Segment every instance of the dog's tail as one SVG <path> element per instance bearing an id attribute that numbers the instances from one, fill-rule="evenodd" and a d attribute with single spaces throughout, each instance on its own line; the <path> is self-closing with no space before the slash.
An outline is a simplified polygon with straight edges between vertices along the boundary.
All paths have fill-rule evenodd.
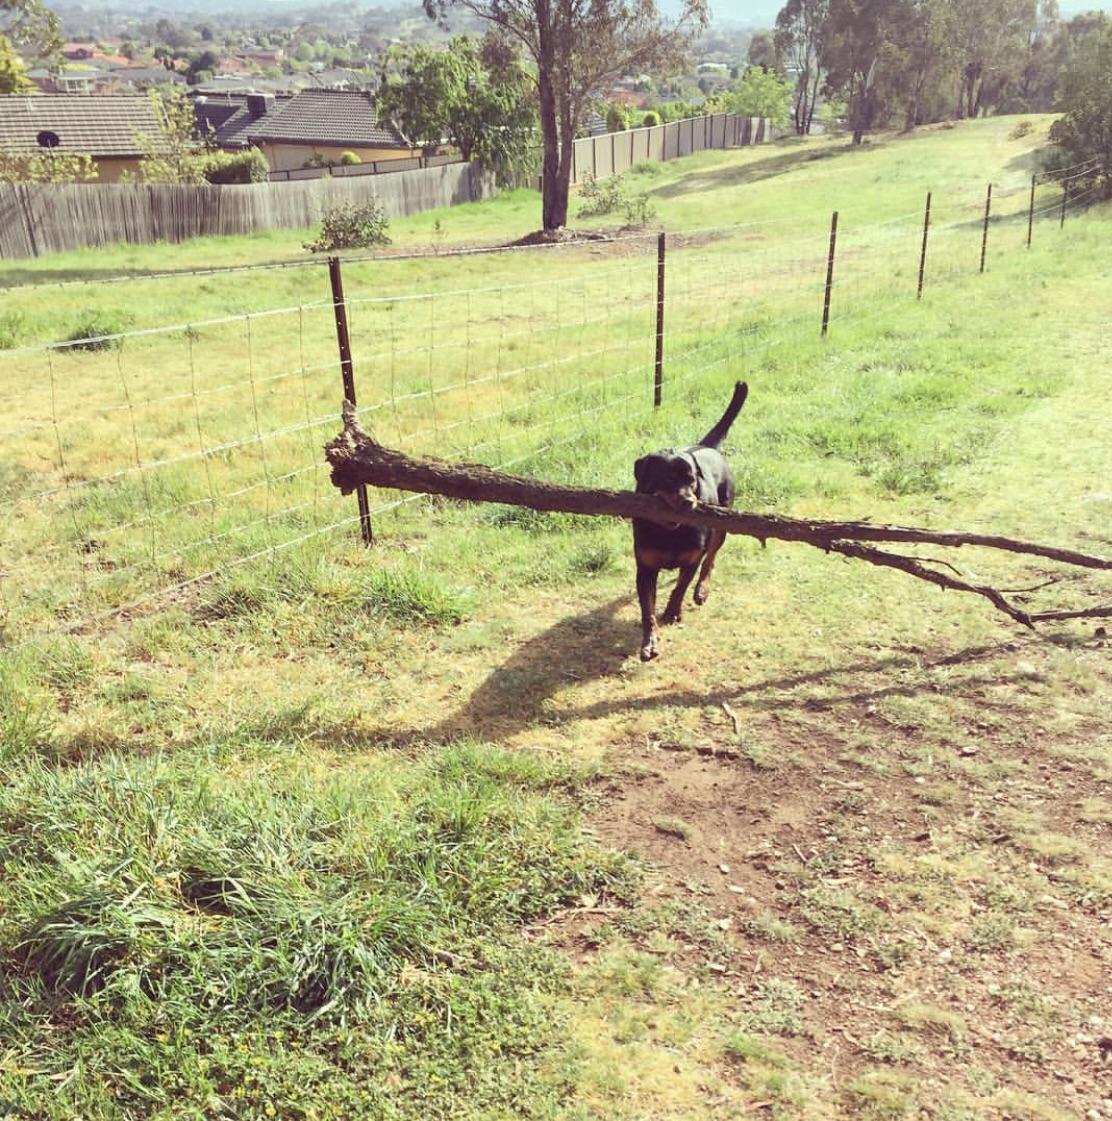
<path id="1" fill-rule="evenodd" d="M 748 392 L 747 382 L 737 382 L 731 402 L 720 420 L 699 442 L 699 446 L 718 449 L 729 432 L 732 425 L 742 408 L 746 400 Z"/>

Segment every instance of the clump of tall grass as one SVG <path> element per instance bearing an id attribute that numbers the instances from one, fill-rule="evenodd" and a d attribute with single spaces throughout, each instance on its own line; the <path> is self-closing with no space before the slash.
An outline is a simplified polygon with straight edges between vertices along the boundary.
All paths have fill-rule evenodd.
<path id="1" fill-rule="evenodd" d="M 10 965 L 0 986 L 0 1024 L 17 1047 L 44 1056 L 13 1099 L 29 1116 L 73 1116 L 79 1087 L 61 1093 L 51 1076 L 87 1062 L 86 1089 L 100 1087 L 81 1115 L 106 1116 L 150 1095 L 181 1095 L 180 1109 L 199 1107 L 213 1091 L 202 1058 L 225 1055 L 224 1084 L 257 1089 L 260 1117 L 269 1103 L 281 1116 L 315 1102 L 325 1112 L 391 1078 L 423 1109 L 437 1111 L 467 1083 L 487 1106 L 510 1100 L 521 1063 L 559 1042 L 544 996 L 559 977 L 547 955 L 515 939 L 516 926 L 584 895 L 629 891 L 628 866 L 581 835 L 572 807 L 548 793 L 576 780 L 567 767 L 465 743 L 414 766 L 384 758 L 336 776 L 304 762 L 275 762 L 248 782 L 212 773 L 205 759 L 103 757 L 93 765 L 28 770 L 0 789 L 0 857 L 8 871 L 0 884 L 0 952 Z M 282 1068 L 312 1055 L 320 1086 L 291 1080 Z M 350 1039 L 374 1080 L 353 1073 L 339 1040 Z"/>

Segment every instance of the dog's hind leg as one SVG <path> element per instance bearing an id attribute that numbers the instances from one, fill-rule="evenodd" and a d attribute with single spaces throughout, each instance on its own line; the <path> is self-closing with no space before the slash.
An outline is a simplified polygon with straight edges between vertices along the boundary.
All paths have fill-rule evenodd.
<path id="1" fill-rule="evenodd" d="M 703 605 L 709 597 L 710 589 L 710 579 L 718 552 L 724 543 L 726 535 L 723 531 L 712 530 L 699 579 L 693 598 L 696 605 Z"/>
<path id="2" fill-rule="evenodd" d="M 642 661 L 650 661 L 658 656 L 658 638 L 656 614 L 656 601 L 659 570 L 638 564 L 637 570 L 637 589 L 642 619 L 642 644 L 640 655 Z"/>
<path id="3" fill-rule="evenodd" d="M 698 563 L 681 568 L 676 584 L 670 596 L 666 610 L 661 620 L 661 625 L 669 625 L 681 622 L 684 597 L 698 569 Z"/>

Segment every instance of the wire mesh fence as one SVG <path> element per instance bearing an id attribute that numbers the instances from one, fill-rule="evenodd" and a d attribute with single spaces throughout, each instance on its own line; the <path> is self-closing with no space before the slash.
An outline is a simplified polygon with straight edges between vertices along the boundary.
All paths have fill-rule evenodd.
<path id="1" fill-rule="evenodd" d="M 219 572 L 265 558 L 327 534 L 357 535 L 358 511 L 330 485 L 321 445 L 338 429 L 341 395 L 335 310 L 324 275 L 307 269 L 303 286 L 311 301 L 253 313 L 0 352 L 0 521 L 6 526 L 0 545 L 0 647 L 86 625 L 172 595 Z M 562 252 L 444 258 L 423 291 L 389 290 L 388 262 L 354 258 L 346 263 L 346 308 L 361 419 L 384 443 L 411 452 L 524 470 L 546 449 L 590 441 L 599 416 L 651 411 L 658 318 L 657 234 L 635 233 Z M 782 218 L 800 230 L 791 237 L 776 223 L 673 233 L 667 240 L 663 362 L 665 399 L 720 370 L 740 376 L 775 349 L 819 336 L 831 243 L 824 216 L 813 211 Z M 978 273 L 982 251 L 989 269 L 1000 254 L 1022 251 L 1030 236 L 1089 205 L 1097 191 L 1082 166 L 1040 183 L 995 192 L 986 221 L 984 193 L 934 199 L 928 224 L 919 210 L 866 226 L 845 222 L 839 232 L 830 302 L 829 333 L 868 323 L 924 290 Z M 414 499 L 374 491 L 368 498 L 373 517 Z"/>

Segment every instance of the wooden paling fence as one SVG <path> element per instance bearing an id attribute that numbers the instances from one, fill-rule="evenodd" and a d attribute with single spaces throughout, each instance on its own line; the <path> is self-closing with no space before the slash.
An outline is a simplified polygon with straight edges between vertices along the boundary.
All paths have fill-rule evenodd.
<path id="1" fill-rule="evenodd" d="M 406 170 L 394 170 L 382 165 L 289 172 L 287 180 L 247 185 L 76 184 L 0 184 L 0 259 L 24 259 L 63 251 L 121 243 L 181 242 L 192 237 L 247 234 L 272 229 L 302 229 L 317 223 L 325 206 L 378 198 L 389 217 L 403 217 L 427 210 L 489 198 L 498 192 L 494 177 L 474 164 L 435 157 L 405 161 Z M 574 142 L 573 182 L 621 173 L 641 161 L 665 161 L 701 151 L 762 143 L 773 139 L 768 120 L 717 113 L 667 124 L 584 138 Z"/>
<path id="2" fill-rule="evenodd" d="M 398 217 L 493 196 L 497 190 L 493 176 L 474 164 L 452 163 L 378 176 L 329 177 L 290 182 L 243 185 L 87 184 L 42 185 L 0 183 L 0 259 L 30 258 L 61 251 L 120 243 L 178 242 L 197 236 L 246 234 L 265 230 L 306 228 L 318 222 L 325 206 L 378 198 L 388 216 Z"/>

